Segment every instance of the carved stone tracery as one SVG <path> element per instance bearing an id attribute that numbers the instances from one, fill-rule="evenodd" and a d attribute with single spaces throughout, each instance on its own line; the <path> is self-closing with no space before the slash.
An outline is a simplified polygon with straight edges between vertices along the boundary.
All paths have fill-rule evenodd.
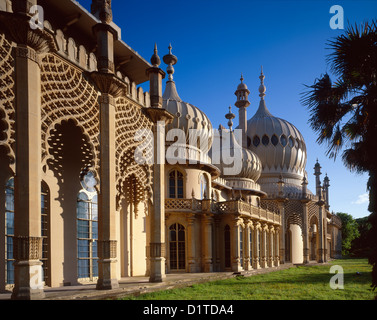
<path id="1" fill-rule="evenodd" d="M 55 55 L 49 54 L 42 60 L 41 69 L 42 103 L 42 128 L 41 132 L 42 136 L 42 165 L 45 166 L 48 160 L 54 158 L 49 149 L 49 140 L 55 126 L 65 120 L 73 119 L 76 123 L 83 131 L 84 135 L 88 137 L 92 151 L 92 156 L 83 167 L 90 167 L 98 176 L 99 168 L 99 112 L 98 93 L 93 85 L 85 78 L 80 70 L 72 66 Z"/>
<path id="2" fill-rule="evenodd" d="M 0 145 L 6 148 L 12 169 L 15 171 L 14 165 L 15 159 L 15 152 L 14 148 L 15 136 L 15 109 L 14 105 L 15 93 L 14 94 L 15 86 L 13 77 L 14 67 L 14 59 L 12 55 L 12 44 L 4 37 L 6 36 L 0 33 L 0 121 L 4 122 L 4 131 L 1 132 Z"/>
<path id="3" fill-rule="evenodd" d="M 140 129 L 145 129 L 148 136 L 146 139 L 153 141 L 152 132 L 152 122 L 142 113 L 141 108 L 126 98 L 121 97 L 116 100 L 116 160 L 117 202 L 119 207 L 120 200 L 124 198 L 123 188 L 126 187 L 129 191 L 136 204 L 147 200 L 152 194 L 152 181 L 153 177 L 152 170 L 152 165 L 148 164 L 141 165 L 135 161 L 135 149 L 144 141 L 135 141 L 136 132 Z M 127 184 L 126 180 L 132 176 L 135 184 Z"/>

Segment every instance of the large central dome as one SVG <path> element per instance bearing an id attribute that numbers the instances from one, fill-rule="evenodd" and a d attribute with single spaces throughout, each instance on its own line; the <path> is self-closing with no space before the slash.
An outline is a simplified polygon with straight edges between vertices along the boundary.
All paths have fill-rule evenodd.
<path id="1" fill-rule="evenodd" d="M 291 186 L 292 192 L 298 192 L 303 178 L 306 174 L 305 170 L 307 159 L 306 145 L 303 136 L 295 126 L 289 122 L 274 116 L 268 110 L 264 99 L 266 90 L 264 83 L 265 78 L 262 72 L 260 79 L 261 79 L 261 85 L 259 89 L 261 99 L 259 107 L 256 113 L 247 123 L 247 144 L 249 149 L 258 155 L 263 165 L 262 173 L 259 182 L 262 186 L 270 184 L 269 190 L 263 190 L 267 192 L 274 192 L 271 186 L 276 184 L 277 179 L 282 176 L 286 182 L 285 187 Z"/>

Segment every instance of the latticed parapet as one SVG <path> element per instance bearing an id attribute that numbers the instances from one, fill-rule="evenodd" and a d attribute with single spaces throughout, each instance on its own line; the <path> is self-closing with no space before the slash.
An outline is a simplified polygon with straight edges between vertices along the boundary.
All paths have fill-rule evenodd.
<path id="1" fill-rule="evenodd" d="M 281 224 L 281 216 L 277 213 L 258 207 L 252 205 L 246 202 L 238 200 L 227 201 L 223 202 L 217 202 L 210 200 L 182 199 L 165 199 L 165 212 L 190 212 L 200 214 L 203 210 L 203 201 L 206 201 L 210 203 L 209 207 L 211 213 L 220 215 L 231 214 L 240 215 L 246 217 L 263 221 L 275 224 Z"/>

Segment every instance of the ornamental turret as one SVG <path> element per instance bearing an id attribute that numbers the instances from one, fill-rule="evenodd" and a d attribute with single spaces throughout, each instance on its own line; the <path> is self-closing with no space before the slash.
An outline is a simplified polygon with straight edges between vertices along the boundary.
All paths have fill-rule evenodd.
<path id="1" fill-rule="evenodd" d="M 238 86 L 236 91 L 235 94 L 237 96 L 237 100 L 235 104 L 236 107 L 239 108 L 239 127 L 242 131 L 242 147 L 246 148 L 247 146 L 247 109 L 246 109 L 250 104 L 248 97 L 250 93 L 247 86 L 243 81 L 244 81 L 243 75 L 241 73 L 241 82 Z"/>

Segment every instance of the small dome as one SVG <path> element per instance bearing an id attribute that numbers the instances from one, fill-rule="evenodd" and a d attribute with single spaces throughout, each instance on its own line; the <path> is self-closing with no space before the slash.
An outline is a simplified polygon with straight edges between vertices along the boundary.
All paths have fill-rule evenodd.
<path id="1" fill-rule="evenodd" d="M 163 57 L 164 62 L 168 64 L 167 71 L 169 75 L 169 80 L 167 81 L 165 91 L 163 95 L 163 108 L 165 109 L 175 116 L 172 123 L 166 126 L 166 134 L 172 129 L 181 129 L 185 134 L 186 139 L 185 143 L 186 145 L 202 154 L 207 154 L 212 145 L 213 133 L 213 127 L 207 115 L 198 108 L 188 103 L 182 101 L 178 94 L 175 83 L 173 80 L 174 66 L 178 61 L 177 57 L 172 54 L 172 48 L 170 44 L 169 49 L 169 54 Z M 190 135 L 192 129 L 195 129 L 194 133 L 197 133 L 197 139 L 194 146 L 191 146 Z M 204 146 L 199 145 L 200 141 L 204 141 L 208 144 Z M 200 150 L 196 148 L 200 146 Z"/>
<path id="2" fill-rule="evenodd" d="M 175 116 L 172 123 L 166 126 L 166 132 L 172 129 L 179 129 L 183 130 L 186 136 L 186 143 L 190 144 L 190 129 L 196 129 L 198 134 L 198 139 L 206 139 L 202 141 L 208 141 L 208 148 L 201 148 L 201 152 L 208 152 L 212 145 L 213 127 L 209 119 L 205 113 L 198 108 L 188 103 L 182 101 L 178 95 L 174 81 L 167 81 L 166 88 L 163 97 L 163 108 L 165 109 Z"/>
<path id="3" fill-rule="evenodd" d="M 244 80 L 242 73 L 241 75 L 241 83 L 238 85 L 237 90 L 237 91 L 240 90 L 248 90 L 248 89 L 247 85 L 243 82 Z"/>
<path id="4" fill-rule="evenodd" d="M 241 147 L 237 141 L 233 131 L 231 131 L 227 134 L 222 131 L 220 147 L 219 150 L 212 150 L 212 156 L 213 164 L 218 167 L 221 172 L 221 175 L 225 178 L 235 178 L 233 177 L 250 179 L 256 182 L 259 178 L 261 174 L 262 170 L 262 164 L 258 156 L 253 152 L 247 149 Z M 228 155 L 233 158 L 233 157 L 237 157 L 237 151 L 235 150 L 239 150 L 241 159 L 240 168 L 237 164 L 237 161 L 234 162 L 228 161 L 222 157 Z M 231 174 L 227 175 L 225 170 L 231 170 L 231 172 L 236 172 L 236 174 Z M 214 163 L 215 161 L 220 163 Z M 227 163 L 232 162 L 229 164 Z"/>

